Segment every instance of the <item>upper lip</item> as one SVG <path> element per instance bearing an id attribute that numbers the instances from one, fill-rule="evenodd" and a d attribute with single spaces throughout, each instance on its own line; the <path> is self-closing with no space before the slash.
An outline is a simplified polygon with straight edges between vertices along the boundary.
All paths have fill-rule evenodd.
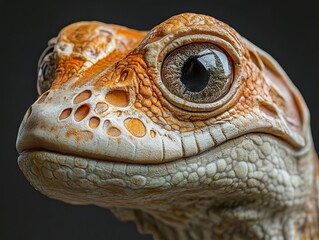
<path id="1" fill-rule="evenodd" d="M 149 164 L 153 165 L 165 163 L 162 161 L 154 162 L 143 161 L 139 161 L 128 159 L 122 159 L 118 158 L 115 156 L 98 156 L 93 154 L 89 152 L 83 152 L 80 154 L 76 152 L 68 151 L 58 150 L 53 147 L 48 146 L 44 147 L 44 146 L 40 144 L 38 145 L 34 145 L 34 147 L 19 148 L 19 154 L 24 154 L 24 153 L 37 151 L 50 152 L 65 155 L 71 155 L 75 157 L 87 158 L 88 159 L 99 161 L 110 161 L 114 162 L 114 161 L 118 162 L 134 164 L 143 164 L 147 165 Z M 262 134 L 269 135 L 275 137 L 280 141 L 284 142 L 288 142 L 286 140 L 275 135 L 261 132 L 247 132 L 247 133 L 236 136 L 220 144 L 208 149 L 205 151 L 200 152 L 197 154 L 201 154 L 214 148 L 225 143 L 242 136 L 250 134 Z M 166 161 L 165 162 L 170 162 L 175 161 L 181 159 L 185 159 L 193 157 L 195 155 L 191 155 L 191 156 L 173 159 Z M 296 151 L 304 152 L 307 148 L 295 148 Z"/>

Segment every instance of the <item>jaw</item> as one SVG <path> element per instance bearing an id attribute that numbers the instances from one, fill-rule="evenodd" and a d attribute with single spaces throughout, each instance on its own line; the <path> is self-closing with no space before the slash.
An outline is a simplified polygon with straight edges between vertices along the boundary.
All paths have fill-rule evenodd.
<path id="1" fill-rule="evenodd" d="M 262 239 L 266 236 L 280 238 L 287 236 L 298 237 L 290 234 L 297 229 L 301 229 L 306 222 L 306 216 L 308 211 L 310 195 L 313 190 L 312 182 L 313 170 L 310 155 L 295 151 L 289 145 L 275 137 L 265 134 L 249 134 L 228 141 L 215 148 L 196 156 L 167 163 L 152 165 L 134 164 L 95 160 L 47 151 L 27 151 L 21 154 L 18 161 L 20 167 L 28 179 L 35 188 L 49 197 L 73 204 L 92 204 L 112 209 L 116 216 L 123 220 L 128 220 L 136 222 L 141 232 L 151 234 L 160 240 L 169 239 L 173 236 L 177 239 L 189 240 L 196 235 L 198 239 L 214 239 L 218 237 L 222 239 L 227 239 L 227 234 L 232 234 L 239 239 L 247 239 L 248 235 L 255 239 Z M 266 232 L 270 227 L 279 231 Z M 261 228 L 265 230 L 262 235 L 257 235 Z M 226 229 L 223 233 L 217 229 Z"/>
<path id="2" fill-rule="evenodd" d="M 300 204 L 306 199 L 309 192 L 309 182 L 304 181 L 305 177 L 311 173 L 311 164 L 305 164 L 307 157 L 295 151 L 285 143 L 270 135 L 262 134 L 249 134 L 228 141 L 215 148 L 192 157 L 161 164 L 135 164 L 96 160 L 44 150 L 25 151 L 19 157 L 19 166 L 33 186 L 46 195 L 52 198 L 75 204 L 94 204 L 107 207 L 131 207 L 157 209 L 159 203 L 163 206 L 174 206 L 175 199 L 178 207 L 186 198 L 194 196 L 210 199 L 217 204 L 221 202 L 248 201 L 255 199 L 267 199 L 269 205 L 279 206 Z"/>

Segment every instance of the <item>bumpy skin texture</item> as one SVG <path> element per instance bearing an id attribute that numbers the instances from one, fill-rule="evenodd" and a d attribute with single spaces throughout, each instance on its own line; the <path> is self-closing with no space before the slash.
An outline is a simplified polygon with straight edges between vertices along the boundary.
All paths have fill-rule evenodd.
<path id="1" fill-rule="evenodd" d="M 227 25 L 209 16 L 187 13 L 170 18 L 147 33 L 98 22 L 79 22 L 64 28 L 53 42 L 54 81 L 45 84 L 51 86 L 29 109 L 21 125 L 17 142 L 17 148 L 20 154 L 19 165 L 27 178 L 38 190 L 50 197 L 74 204 L 93 204 L 111 209 L 120 219 L 135 221 L 141 232 L 153 234 L 155 239 L 318 239 L 317 223 L 317 159 L 310 133 L 308 110 L 302 98 L 280 66 L 267 54 L 242 37 Z M 197 103 L 186 101 L 172 94 L 162 82 L 162 66 L 167 54 L 182 46 L 199 42 L 212 43 L 225 51 L 231 60 L 233 67 L 233 80 L 229 90 L 223 97 L 212 103 Z"/>

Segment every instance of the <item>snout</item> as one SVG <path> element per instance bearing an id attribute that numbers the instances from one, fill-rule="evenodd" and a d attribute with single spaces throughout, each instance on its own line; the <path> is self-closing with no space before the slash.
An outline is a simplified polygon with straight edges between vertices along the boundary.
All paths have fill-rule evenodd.
<path id="1" fill-rule="evenodd" d="M 172 133 L 167 137 L 165 130 L 156 125 L 143 114 L 135 109 L 128 99 L 124 99 L 125 92 L 118 90 L 110 92 L 106 89 L 99 92 L 89 89 L 66 91 L 59 89 L 51 90 L 43 95 L 30 107 L 21 124 L 17 140 L 17 149 L 19 153 L 32 150 L 48 151 L 106 161 L 115 161 L 133 163 L 157 163 L 174 160 L 182 157 L 181 142 L 176 134 Z"/>

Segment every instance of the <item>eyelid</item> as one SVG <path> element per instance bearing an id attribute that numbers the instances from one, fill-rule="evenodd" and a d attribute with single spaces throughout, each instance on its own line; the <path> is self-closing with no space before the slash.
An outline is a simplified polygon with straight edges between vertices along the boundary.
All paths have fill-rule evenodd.
<path id="1" fill-rule="evenodd" d="M 161 50 L 158 54 L 157 58 L 158 62 L 162 62 L 165 58 L 168 53 L 171 52 L 180 47 L 191 43 L 197 43 L 195 42 L 201 43 L 205 42 L 214 44 L 215 45 L 223 50 L 229 55 L 234 63 L 240 65 L 241 63 L 241 58 L 240 53 L 238 53 L 234 47 L 228 42 L 226 40 L 216 36 L 214 36 L 207 34 L 195 34 L 193 35 L 188 36 L 190 35 L 180 37 L 175 39 L 170 42 L 164 47 Z"/>

